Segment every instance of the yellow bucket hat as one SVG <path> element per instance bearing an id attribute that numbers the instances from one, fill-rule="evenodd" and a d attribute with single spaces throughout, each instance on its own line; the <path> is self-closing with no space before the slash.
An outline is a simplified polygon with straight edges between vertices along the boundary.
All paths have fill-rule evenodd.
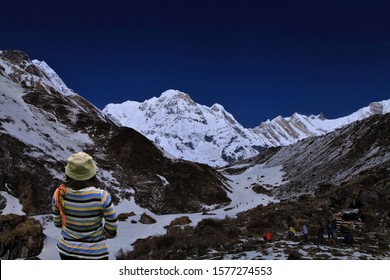
<path id="1" fill-rule="evenodd" d="M 77 181 L 84 181 L 90 179 L 94 176 L 96 175 L 96 166 L 91 156 L 84 152 L 78 152 L 78 153 L 71 155 L 68 159 L 68 163 L 65 169 L 66 174 L 71 178 Z"/>

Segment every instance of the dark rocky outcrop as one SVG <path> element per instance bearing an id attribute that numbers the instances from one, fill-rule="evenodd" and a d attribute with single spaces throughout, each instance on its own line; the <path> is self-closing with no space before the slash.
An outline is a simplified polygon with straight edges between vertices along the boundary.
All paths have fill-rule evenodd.
<path id="1" fill-rule="evenodd" d="M 360 192 L 356 201 L 356 206 L 357 208 L 366 207 L 370 207 L 378 208 L 386 198 L 381 196 L 380 192 L 373 190 L 365 189 L 361 191 Z"/>
<path id="2" fill-rule="evenodd" d="M 22 68 L 23 70 L 28 65 L 32 62 L 31 61 L 28 55 L 24 52 L 20 50 L 4 50 L 1 54 L 1 58 L 9 62 Z"/>
<path id="3" fill-rule="evenodd" d="M 0 215 L 0 259 L 8 259 L 31 258 L 38 255 L 42 251 L 44 239 L 43 229 L 38 220 L 24 216 L 20 216 L 12 214 L 7 215 Z"/>

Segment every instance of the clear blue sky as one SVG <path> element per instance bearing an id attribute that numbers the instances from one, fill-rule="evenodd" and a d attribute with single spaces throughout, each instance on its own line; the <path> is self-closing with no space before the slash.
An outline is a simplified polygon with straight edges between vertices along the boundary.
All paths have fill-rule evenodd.
<path id="1" fill-rule="evenodd" d="M 28 53 L 31 59 L 44 60 L 58 73 L 68 86 L 100 108 L 109 103 L 120 103 L 128 100 L 143 101 L 172 88 L 187 92 L 195 102 L 210 106 L 215 103 L 220 103 L 246 127 L 254 127 L 261 122 L 279 115 L 289 116 L 295 112 L 309 115 L 323 113 L 329 118 L 344 116 L 374 101 L 390 99 L 390 1 L 296 0 L 236 0 L 186 0 L 68 1 L 15 1 L 1 1 L 0 49 L 19 49 Z"/>

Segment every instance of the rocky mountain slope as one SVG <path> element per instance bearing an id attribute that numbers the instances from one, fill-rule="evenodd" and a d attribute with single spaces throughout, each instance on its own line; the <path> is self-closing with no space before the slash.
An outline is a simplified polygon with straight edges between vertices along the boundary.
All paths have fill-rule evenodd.
<path id="1" fill-rule="evenodd" d="M 251 129 L 245 128 L 235 120 L 233 116 L 229 113 L 219 104 L 215 104 L 211 107 L 198 104 L 191 99 L 189 95 L 176 90 L 168 90 L 159 97 L 155 97 L 143 102 L 128 101 L 121 104 L 110 104 L 105 107 L 103 112 L 112 119 L 126 127 L 130 127 L 140 132 L 175 157 L 208 164 L 212 166 L 219 167 L 255 156 L 266 147 L 273 147 L 291 145 L 302 139 L 309 137 L 323 135 L 344 126 L 376 114 L 384 114 L 390 112 L 390 101 L 375 102 L 346 117 L 329 120 L 320 115 L 316 116 L 304 116 L 297 113 L 290 117 L 284 118 L 280 116 L 262 123 L 257 127 Z"/>
<path id="2" fill-rule="evenodd" d="M 117 202 L 128 199 L 135 199 L 138 204 L 156 213 L 170 213 L 198 211 L 209 205 L 220 205 L 229 201 L 226 192 L 224 179 L 210 167 L 189 162 L 169 158 L 151 142 L 133 129 L 118 126 L 107 118 L 89 102 L 66 87 L 64 83 L 45 62 L 31 61 L 25 53 L 18 51 L 1 51 L 0 59 L 0 190 L 8 192 L 21 200 L 25 214 L 49 213 L 51 195 L 62 179 L 67 157 L 72 153 L 83 150 L 93 155 L 99 168 L 98 176 L 104 188 L 109 189 Z"/>
<path id="3" fill-rule="evenodd" d="M 281 199 L 297 198 L 304 194 L 312 195 L 331 190 L 342 184 L 351 180 L 373 172 L 390 172 L 390 141 L 388 136 L 390 132 L 390 114 L 369 117 L 322 136 L 309 138 L 300 141 L 293 145 L 269 149 L 260 155 L 240 164 L 239 170 L 252 169 L 259 165 L 266 167 L 281 166 L 285 173 L 284 184 L 273 189 L 273 193 Z M 233 169 L 224 169 L 227 171 L 235 169 L 233 165 Z"/>

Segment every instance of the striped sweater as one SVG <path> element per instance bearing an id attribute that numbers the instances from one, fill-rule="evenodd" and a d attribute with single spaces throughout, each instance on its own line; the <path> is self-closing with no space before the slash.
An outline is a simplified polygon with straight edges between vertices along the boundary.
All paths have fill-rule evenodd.
<path id="1" fill-rule="evenodd" d="M 64 210 L 66 217 L 66 225 L 62 227 L 62 221 L 59 209 L 56 205 L 56 200 L 54 195 L 52 201 L 52 208 L 54 216 L 54 223 L 56 227 L 62 228 L 61 234 L 58 240 L 57 247 L 60 253 L 69 256 L 84 259 L 101 259 L 108 256 L 108 247 L 105 240 L 110 237 L 114 237 L 116 234 L 118 223 L 117 215 L 111 199 L 110 195 L 107 191 L 98 189 L 94 187 L 89 187 L 79 190 L 67 189 L 67 194 L 64 198 Z"/>

